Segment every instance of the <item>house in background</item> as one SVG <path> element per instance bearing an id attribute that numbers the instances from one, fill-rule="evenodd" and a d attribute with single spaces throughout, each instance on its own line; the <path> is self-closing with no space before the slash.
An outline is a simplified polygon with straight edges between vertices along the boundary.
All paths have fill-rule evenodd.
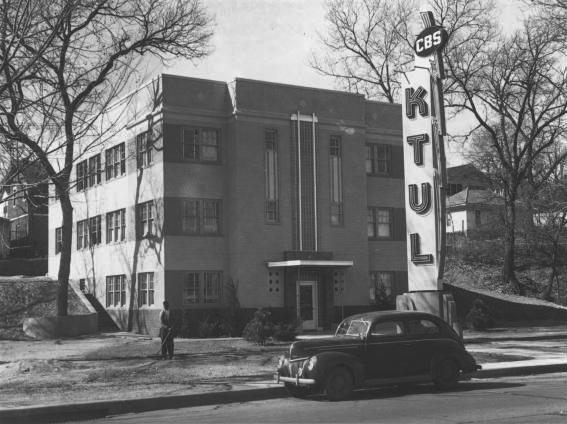
<path id="1" fill-rule="evenodd" d="M 0 242 L 8 249 L 4 251 L 4 257 L 15 258 L 46 258 L 48 250 L 48 184 L 44 171 L 37 165 L 30 165 L 21 170 L 14 168 L 10 171 L 0 187 L 0 218 L 9 221 L 9 230 L 1 235 L 2 239 Z M 22 269 L 21 273 L 26 274 L 31 269 Z M 42 274 L 45 274 L 46 266 L 44 267 Z"/>
<path id="2" fill-rule="evenodd" d="M 269 307 L 276 316 L 301 319 L 304 329 L 329 328 L 346 314 L 377 308 L 376 292 L 393 298 L 407 289 L 406 240 L 404 205 L 403 155 L 400 105 L 367 101 L 362 95 L 237 78 L 231 83 L 164 75 L 137 92 L 139 111 L 130 113 L 125 130 L 105 145 L 89 151 L 79 149 L 73 178 L 76 182 L 72 195 L 74 211 L 71 277 L 95 296 L 122 329 L 130 318 L 136 331 L 156 333 L 162 301 L 168 299 L 173 309 L 191 317 L 191 325 L 198 326 L 199 319 L 220 310 L 226 302 L 223 290 L 228 281 L 237 282 L 240 307 L 251 314 L 257 307 Z M 56 277 L 59 265 L 61 226 L 60 204 L 52 202 L 49 217 L 49 275 Z"/>
<path id="3" fill-rule="evenodd" d="M 497 237 L 502 231 L 504 207 L 504 201 L 500 195 L 486 189 L 482 190 L 467 188 L 447 198 L 447 206 L 446 204 L 447 218 L 446 224 L 448 234 L 460 233 L 468 236 Z"/>
<path id="4" fill-rule="evenodd" d="M 471 163 L 447 168 L 447 198 L 461 191 L 467 187 L 474 190 L 483 190 L 489 188 L 489 181 L 485 174 L 479 170 Z"/>

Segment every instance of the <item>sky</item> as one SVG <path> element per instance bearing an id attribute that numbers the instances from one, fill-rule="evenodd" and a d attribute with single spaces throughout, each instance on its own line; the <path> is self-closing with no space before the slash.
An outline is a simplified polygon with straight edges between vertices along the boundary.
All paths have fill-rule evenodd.
<path id="1" fill-rule="evenodd" d="M 214 50 L 211 55 L 197 62 L 179 61 L 170 64 L 161 71 L 174 74 L 229 82 L 238 77 L 329 89 L 337 88 L 333 79 L 319 74 L 309 66 L 309 57 L 320 49 L 319 34 L 324 34 L 326 29 L 325 16 L 325 0 L 202 0 L 209 12 L 215 17 L 216 25 L 213 40 Z M 519 21 L 521 0 L 496 0 L 501 23 L 505 29 L 512 29 Z M 449 162 L 453 165 L 459 163 L 458 147 L 449 146 L 448 153 Z M 451 121 L 447 126 L 451 129 Z"/>

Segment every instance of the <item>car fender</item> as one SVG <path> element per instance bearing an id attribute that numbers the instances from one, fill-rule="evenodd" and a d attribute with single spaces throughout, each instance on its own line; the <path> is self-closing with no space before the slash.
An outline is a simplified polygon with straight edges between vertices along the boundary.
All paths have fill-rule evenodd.
<path id="1" fill-rule="evenodd" d="M 434 355 L 432 359 L 430 364 L 430 368 L 431 376 L 434 377 L 436 372 L 437 365 L 444 359 L 450 359 L 456 362 L 460 370 L 462 370 L 464 366 L 462 355 L 461 353 L 455 350 L 451 350 L 449 351 L 439 352 Z"/>
<path id="2" fill-rule="evenodd" d="M 357 356 L 342 352 L 322 352 L 317 354 L 317 363 L 314 370 L 317 376 L 316 379 L 322 382 L 330 370 L 339 366 L 343 366 L 351 372 L 354 378 L 355 386 L 359 386 L 363 383 L 365 376 L 365 368 L 363 363 Z"/>

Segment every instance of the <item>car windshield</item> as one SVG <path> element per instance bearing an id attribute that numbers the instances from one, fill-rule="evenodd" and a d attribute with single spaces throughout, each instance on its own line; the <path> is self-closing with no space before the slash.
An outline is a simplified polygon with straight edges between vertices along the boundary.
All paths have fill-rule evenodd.
<path id="1" fill-rule="evenodd" d="M 342 335 L 357 337 L 359 337 L 367 334 L 367 331 L 369 326 L 369 322 L 362 320 L 359 319 L 355 320 L 348 320 L 341 323 L 337 329 L 336 334 L 337 336 Z"/>

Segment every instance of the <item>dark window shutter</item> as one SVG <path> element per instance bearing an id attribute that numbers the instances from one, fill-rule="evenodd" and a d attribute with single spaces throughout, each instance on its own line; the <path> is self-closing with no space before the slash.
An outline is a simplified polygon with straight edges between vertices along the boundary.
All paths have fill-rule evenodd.
<path id="1" fill-rule="evenodd" d="M 392 216 L 392 239 L 398 241 L 406 241 L 406 228 L 405 213 L 405 209 L 401 208 L 392 208 L 390 212 Z"/>
<path id="2" fill-rule="evenodd" d="M 390 176 L 393 178 L 404 178 L 404 169 L 403 146 L 391 146 L 391 171 Z"/>
<path id="3" fill-rule="evenodd" d="M 394 287 L 393 294 L 397 295 L 400 294 L 404 293 L 408 291 L 408 275 L 407 271 L 394 271 Z"/>

